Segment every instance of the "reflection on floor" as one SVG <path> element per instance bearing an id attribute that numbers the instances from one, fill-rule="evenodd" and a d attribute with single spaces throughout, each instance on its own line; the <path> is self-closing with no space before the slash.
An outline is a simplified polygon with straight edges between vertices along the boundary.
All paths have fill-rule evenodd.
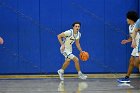
<path id="1" fill-rule="evenodd" d="M 131 83 L 119 83 L 115 80 L 117 79 L 106 79 L 108 78 L 102 79 L 91 79 L 83 80 L 72 78 L 74 79 L 65 79 L 65 81 L 61 81 L 58 79 L 53 79 L 49 78 L 51 79 L 0 79 L 0 93 L 140 93 L 140 79 L 134 79 L 136 78 L 131 79 Z"/>

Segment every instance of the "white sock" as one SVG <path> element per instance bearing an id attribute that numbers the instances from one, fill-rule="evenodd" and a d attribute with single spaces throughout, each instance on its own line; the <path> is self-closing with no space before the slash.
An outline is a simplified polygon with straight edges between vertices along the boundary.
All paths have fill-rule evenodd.
<path id="1" fill-rule="evenodd" d="M 82 74 L 82 72 L 80 71 L 78 71 L 78 74 Z"/>
<path id="2" fill-rule="evenodd" d="M 62 69 L 59 70 L 61 71 L 59 72 L 64 73 L 64 70 Z"/>

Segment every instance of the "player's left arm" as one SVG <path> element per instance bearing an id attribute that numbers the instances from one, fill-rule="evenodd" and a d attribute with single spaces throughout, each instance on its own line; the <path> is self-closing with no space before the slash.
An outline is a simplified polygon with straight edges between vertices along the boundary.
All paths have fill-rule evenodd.
<path id="1" fill-rule="evenodd" d="M 138 31 L 138 28 L 134 28 L 134 30 L 132 34 L 132 42 L 131 47 L 135 48 L 136 46 L 136 35 Z"/>
<path id="2" fill-rule="evenodd" d="M 139 30 L 138 28 L 134 28 L 134 30 L 132 34 L 132 40 L 135 40 L 136 36 L 136 35 Z"/>
<path id="3" fill-rule="evenodd" d="M 82 52 L 82 48 L 81 48 L 79 39 L 75 39 L 77 40 L 75 42 L 76 46 L 80 52 Z"/>
<path id="4" fill-rule="evenodd" d="M 135 48 L 136 46 L 136 40 L 135 39 L 140 27 L 140 19 L 138 19 L 135 24 L 135 27 L 133 29 L 132 38 L 132 42 L 131 47 Z"/>

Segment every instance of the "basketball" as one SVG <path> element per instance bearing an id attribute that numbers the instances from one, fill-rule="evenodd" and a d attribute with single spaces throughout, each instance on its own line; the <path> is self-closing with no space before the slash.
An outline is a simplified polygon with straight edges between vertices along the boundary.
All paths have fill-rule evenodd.
<path id="1" fill-rule="evenodd" d="M 87 61 L 89 59 L 89 55 L 88 52 L 84 52 L 86 51 L 82 52 L 79 54 L 80 59 L 83 61 Z"/>

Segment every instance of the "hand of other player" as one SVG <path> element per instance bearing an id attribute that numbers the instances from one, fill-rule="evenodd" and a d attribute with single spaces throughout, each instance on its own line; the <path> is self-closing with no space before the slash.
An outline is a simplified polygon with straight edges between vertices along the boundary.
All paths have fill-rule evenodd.
<path id="1" fill-rule="evenodd" d="M 123 40 L 122 39 L 121 44 L 125 44 L 128 43 L 128 40 Z"/>

